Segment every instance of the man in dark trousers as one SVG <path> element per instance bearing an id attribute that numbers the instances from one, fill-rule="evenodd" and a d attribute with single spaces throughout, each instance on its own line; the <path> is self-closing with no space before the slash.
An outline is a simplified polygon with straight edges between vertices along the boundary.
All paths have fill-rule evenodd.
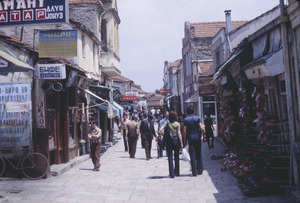
<path id="1" fill-rule="evenodd" d="M 152 142 L 153 136 L 156 137 L 156 133 L 154 127 L 153 116 L 149 114 L 147 120 L 143 120 L 141 123 L 141 127 L 140 129 L 142 140 L 145 150 L 146 156 L 146 160 L 149 160 L 151 157 L 152 159 L 151 154 Z"/>
<path id="2" fill-rule="evenodd" d="M 133 116 L 131 121 L 127 123 L 126 128 L 126 140 L 128 140 L 128 144 L 129 150 L 130 158 L 135 158 L 136 149 L 137 141 L 139 138 L 139 126 L 137 122 L 137 117 Z"/>
<path id="3" fill-rule="evenodd" d="M 91 155 L 92 161 L 94 165 L 94 171 L 99 171 L 100 169 L 100 148 L 101 142 L 100 144 L 102 132 L 100 128 L 98 127 L 97 126 L 98 121 L 93 121 L 91 124 L 91 128 L 89 132 L 88 137 L 90 141 L 90 145 Z"/>

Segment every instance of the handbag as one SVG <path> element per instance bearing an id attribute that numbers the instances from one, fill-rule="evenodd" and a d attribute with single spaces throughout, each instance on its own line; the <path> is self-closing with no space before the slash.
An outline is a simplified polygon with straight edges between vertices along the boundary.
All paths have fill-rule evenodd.
<path id="1" fill-rule="evenodd" d="M 165 142 L 166 143 L 173 143 L 176 139 L 178 137 L 174 136 L 173 137 L 173 133 L 169 126 L 169 122 L 167 122 L 167 124 L 165 128 L 164 133 L 163 139 Z"/>

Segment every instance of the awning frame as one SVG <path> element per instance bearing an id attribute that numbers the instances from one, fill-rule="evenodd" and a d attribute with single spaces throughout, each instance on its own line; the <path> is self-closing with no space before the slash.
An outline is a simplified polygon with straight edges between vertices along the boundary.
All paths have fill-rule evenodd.
<path id="1" fill-rule="evenodd" d="M 197 103 L 198 102 L 199 94 L 198 92 L 196 93 L 187 99 L 184 103 Z M 194 100 L 197 99 L 197 101 Z"/>
<path id="2" fill-rule="evenodd" d="M 34 68 L 30 66 L 30 65 L 23 61 L 17 58 L 5 47 L 1 45 L 0 46 L 0 58 L 2 58 L 4 60 L 9 62 L 9 63 L 8 67 L 0 68 L 0 72 L 22 72 L 33 71 L 34 69 Z"/>

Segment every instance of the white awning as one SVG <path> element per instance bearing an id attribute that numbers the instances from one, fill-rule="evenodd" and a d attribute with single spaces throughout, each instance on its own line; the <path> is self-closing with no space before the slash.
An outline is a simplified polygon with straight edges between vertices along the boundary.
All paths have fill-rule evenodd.
<path id="1" fill-rule="evenodd" d="M 199 94 L 197 93 L 195 94 L 186 100 L 184 103 L 197 103 L 198 102 Z"/>
<path id="2" fill-rule="evenodd" d="M 258 59 L 249 64 L 248 64 L 241 69 L 244 70 L 244 71 L 248 79 L 254 79 L 262 77 L 266 77 L 278 75 L 284 72 L 284 71 L 283 50 L 281 48 L 280 50 L 274 53 L 261 57 Z"/>
<path id="3" fill-rule="evenodd" d="M 30 71 L 35 69 L 30 66 L 30 65 L 25 62 L 21 61 L 21 60 L 16 58 L 6 47 L 0 45 L 0 59 L 1 57 L 4 61 L 8 61 L 10 64 L 9 63 L 8 67 L 2 67 L 0 68 L 0 72 L 25 72 Z"/>
<path id="4" fill-rule="evenodd" d="M 108 103 L 110 102 L 102 98 L 94 93 L 87 89 L 84 89 L 80 87 L 78 87 L 79 89 L 85 92 L 98 99 L 104 102 Z"/>
<path id="5" fill-rule="evenodd" d="M 218 78 L 221 74 L 224 69 L 225 69 L 228 64 L 229 66 L 229 63 L 234 62 L 232 61 L 238 57 L 238 55 L 244 50 L 242 50 L 238 51 L 237 53 L 235 53 L 224 63 L 223 64 L 219 69 L 214 75 L 213 80 L 212 82 Z"/>

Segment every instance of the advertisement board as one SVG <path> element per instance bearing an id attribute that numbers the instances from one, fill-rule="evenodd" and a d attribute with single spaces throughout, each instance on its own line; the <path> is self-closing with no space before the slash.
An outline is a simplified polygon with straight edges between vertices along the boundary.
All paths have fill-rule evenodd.
<path id="1" fill-rule="evenodd" d="M 56 57 L 68 57 L 77 56 L 77 30 L 51 30 L 49 31 L 40 31 L 39 34 L 39 57 L 41 58 Z"/>
<path id="2" fill-rule="evenodd" d="M 136 101 L 137 100 L 137 96 L 124 96 L 122 97 L 123 101 Z"/>
<path id="3" fill-rule="evenodd" d="M 26 25 L 46 23 L 60 23 L 69 22 L 69 0 L 0 0 L 0 26 L 6 26 L 11 25 L 13 26 L 18 25 Z"/>
<path id="4" fill-rule="evenodd" d="M 66 77 L 66 69 L 65 64 L 38 64 L 37 75 L 38 78 L 41 79 L 65 79 Z"/>
<path id="5" fill-rule="evenodd" d="M 16 83 L 0 83 L 0 147 L 8 147 L 29 146 L 31 145 L 32 135 L 32 116 L 31 109 L 32 111 L 31 102 L 31 87 L 30 82 L 18 82 Z"/>
<path id="6" fill-rule="evenodd" d="M 170 89 L 160 89 L 159 93 L 160 91 L 160 94 L 171 93 L 172 93 L 172 90 Z"/>
<path id="7" fill-rule="evenodd" d="M 199 96 L 203 96 L 214 95 L 216 94 L 216 90 L 215 85 L 211 84 L 213 85 L 209 85 L 201 86 L 199 88 Z"/>

